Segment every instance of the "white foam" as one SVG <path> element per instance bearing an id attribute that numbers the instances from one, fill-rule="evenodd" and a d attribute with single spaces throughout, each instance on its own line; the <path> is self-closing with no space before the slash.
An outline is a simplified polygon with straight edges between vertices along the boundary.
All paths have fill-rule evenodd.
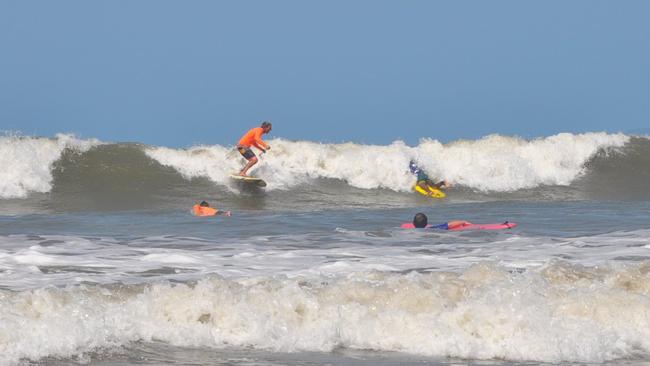
<path id="1" fill-rule="evenodd" d="M 60 158 L 63 151 L 67 149 L 83 152 L 98 144 L 99 140 L 82 140 L 67 134 L 58 134 L 53 138 L 44 138 L 13 136 L 0 136 L 0 175 L 0 198 L 24 198 L 31 192 L 50 192 L 53 177 L 51 173 L 52 164 Z"/>
<path id="2" fill-rule="evenodd" d="M 144 255 L 141 259 L 142 261 L 151 262 L 163 263 L 168 264 L 180 264 L 197 263 L 198 260 L 188 255 L 173 254 L 161 253 L 157 253 L 153 254 Z"/>
<path id="3" fill-rule="evenodd" d="M 23 252 L 14 256 L 13 260 L 20 264 L 24 264 L 29 265 L 29 264 L 38 265 L 51 264 L 57 261 L 52 257 L 47 255 L 43 255 L 43 254 L 36 250 L 30 250 Z"/>
<path id="4" fill-rule="evenodd" d="M 434 141 L 427 141 L 421 144 L 421 155 L 426 156 L 433 156 L 437 158 L 425 160 L 425 166 L 434 171 L 459 184 L 483 190 L 507 191 L 525 188 L 531 188 L 541 185 L 568 185 L 585 171 L 584 164 L 600 150 L 621 147 L 629 141 L 629 137 L 622 134 L 593 133 L 577 134 L 562 133 L 554 136 L 528 141 L 523 139 L 493 135 L 488 136 L 476 141 L 461 141 L 442 146 Z"/>
<path id="5" fill-rule="evenodd" d="M 484 238 L 487 242 L 469 235 L 445 233 L 449 240 L 441 243 L 431 239 L 430 233 L 397 229 L 387 237 L 372 237 L 371 242 L 358 239 L 359 231 L 336 232 L 327 242 L 346 243 L 342 246 L 321 246 L 322 235 L 284 235 L 267 238 L 224 239 L 206 243 L 202 239 L 150 237 L 138 239 L 125 245 L 122 241 L 108 238 L 99 239 L 64 236 L 47 236 L 40 239 L 61 242 L 44 246 L 34 245 L 33 239 L 24 235 L 0 236 L 0 271 L 0 287 L 24 290 L 52 285 L 57 286 L 78 283 L 77 276 L 81 273 L 95 283 L 140 283 L 151 279 L 151 273 L 157 273 L 156 278 L 183 281 L 197 280 L 208 274 L 217 273 L 225 277 L 322 276 L 333 276 L 373 270 L 390 271 L 405 271 L 416 269 L 458 271 L 490 258 L 509 268 L 539 268 L 552 259 L 564 258 L 583 266 L 599 266 L 611 261 L 633 261 L 649 257 L 650 230 L 624 231 L 592 236 L 565 238 L 543 237 L 529 237 L 515 234 Z M 179 273 L 158 272 L 163 266 L 181 269 Z M 172 243 L 177 248 L 159 248 L 160 243 Z M 183 248 L 201 248 L 199 256 L 196 250 Z M 298 242 L 302 247 L 291 247 Z"/>
<path id="6" fill-rule="evenodd" d="M 177 346 L 218 347 L 250 347 L 283 351 L 330 351 L 339 347 L 477 359 L 529 360 L 549 362 L 598 362 L 650 354 L 650 300 L 648 296 L 650 280 L 647 264 L 623 266 L 582 267 L 560 262 L 551 262 L 540 268 L 519 273 L 489 263 L 481 263 L 459 272 L 414 273 L 356 272 L 341 276 L 287 278 L 283 277 L 251 277 L 239 280 L 212 276 L 192 285 L 159 283 L 146 286 L 111 287 L 77 286 L 0 293 L 0 360 L 14 362 L 21 358 L 38 359 L 45 356 L 67 357 L 101 347 L 112 347 L 134 341 L 163 341 Z"/>
<path id="7" fill-rule="evenodd" d="M 0 342 L 0 364 L 24 358 L 38 359 L 45 356 L 67 357 L 101 347 L 114 347 L 138 340 L 161 340 L 177 346 L 221 347 L 238 346 L 287 351 L 328 351 L 340 347 L 405 352 L 430 356 L 515 360 L 601 362 L 614 359 L 650 355 L 650 262 L 642 260 L 648 256 L 648 230 L 614 232 L 595 236 L 560 238 L 528 237 L 513 234 L 493 237 L 486 242 L 460 234 L 445 242 L 432 241 L 428 233 L 395 229 L 388 237 L 372 237 L 372 245 L 356 240 L 359 232 L 338 230 L 330 240 L 345 246 L 322 246 L 322 235 L 286 235 L 207 242 L 200 239 L 164 237 L 139 238 L 129 242 L 114 239 L 16 235 L 0 237 Z M 198 281 L 197 285 L 170 285 L 166 280 L 176 283 Z M 557 260 L 570 257 L 571 263 Z M 301 249 L 290 244 L 302 243 Z"/>
<path id="8" fill-rule="evenodd" d="M 234 150 L 219 146 L 198 146 L 188 149 L 183 149 L 179 150 L 163 147 L 159 147 L 147 148 L 145 151 L 147 155 L 164 165 L 173 167 L 187 179 L 202 177 L 206 177 L 216 182 L 225 182 L 229 175 L 238 171 L 241 167 L 237 159 L 235 159 Z"/>
<path id="9" fill-rule="evenodd" d="M 479 190 L 492 191 L 508 191 L 545 185 L 567 185 L 584 173 L 586 162 L 600 150 L 621 147 L 630 139 L 624 134 L 593 133 L 577 134 L 564 133 L 544 138 L 531 140 L 495 135 L 490 135 L 478 140 L 464 140 L 445 144 L 426 138 L 416 147 L 410 147 L 399 141 L 386 146 L 352 144 L 325 144 L 303 141 L 270 140 L 272 148 L 253 171 L 256 176 L 263 177 L 269 184 L 269 189 L 286 189 L 315 178 L 330 178 L 343 180 L 354 187 L 366 189 L 386 188 L 398 191 L 410 191 L 415 179 L 407 170 L 410 159 L 416 159 L 432 178 L 451 180 L 455 183 Z M 177 150 L 160 147 L 146 149 L 147 155 L 165 165 L 173 167 L 187 178 L 206 177 L 219 184 L 227 184 L 229 174 L 240 169 L 245 163 L 234 149 L 220 146 L 201 146 L 183 150 Z"/>

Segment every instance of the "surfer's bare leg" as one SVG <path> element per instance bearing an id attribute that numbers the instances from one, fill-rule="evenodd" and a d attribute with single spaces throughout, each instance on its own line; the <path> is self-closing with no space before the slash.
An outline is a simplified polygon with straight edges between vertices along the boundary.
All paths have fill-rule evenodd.
<path id="1" fill-rule="evenodd" d="M 247 176 L 247 174 L 248 170 L 254 166 L 258 161 L 258 158 L 256 157 L 252 157 L 248 162 L 244 168 L 240 171 L 239 175 L 242 176 Z"/>

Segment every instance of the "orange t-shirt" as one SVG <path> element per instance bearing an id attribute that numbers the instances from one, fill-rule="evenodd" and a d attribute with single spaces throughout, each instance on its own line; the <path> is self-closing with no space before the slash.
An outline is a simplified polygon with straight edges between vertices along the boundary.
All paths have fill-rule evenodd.
<path id="1" fill-rule="evenodd" d="M 193 211 L 194 215 L 199 216 L 214 216 L 217 214 L 218 210 L 214 208 L 201 206 L 197 204 L 193 206 Z"/>
<path id="2" fill-rule="evenodd" d="M 246 147 L 254 146 L 261 150 L 267 150 L 268 146 L 262 139 L 262 135 L 265 130 L 261 127 L 257 127 L 249 130 L 239 141 L 239 145 Z"/>

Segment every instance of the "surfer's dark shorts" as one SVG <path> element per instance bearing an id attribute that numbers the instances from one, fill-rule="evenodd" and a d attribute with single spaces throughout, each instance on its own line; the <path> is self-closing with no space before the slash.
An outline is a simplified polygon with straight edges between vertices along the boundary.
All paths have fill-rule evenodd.
<path id="1" fill-rule="evenodd" d="M 237 149 L 242 156 L 248 160 L 253 159 L 251 158 L 256 157 L 255 153 L 249 148 L 241 146 L 242 147 L 238 147 Z"/>

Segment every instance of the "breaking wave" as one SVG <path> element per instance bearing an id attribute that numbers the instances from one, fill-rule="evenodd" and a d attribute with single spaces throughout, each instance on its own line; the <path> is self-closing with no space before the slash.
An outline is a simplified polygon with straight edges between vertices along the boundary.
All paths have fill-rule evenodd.
<path id="1" fill-rule="evenodd" d="M 84 140 L 78 139 L 72 135 L 58 134 L 53 138 L 43 138 L 25 137 L 17 135 L 0 136 L 0 176 L 0 198 L 24 198 L 31 192 L 49 192 L 52 188 L 52 182 L 53 178 L 51 170 L 54 163 L 61 158 L 62 153 L 66 150 L 82 153 L 99 144 L 98 139 Z"/>
<path id="2" fill-rule="evenodd" d="M 400 200 L 399 195 L 411 190 L 416 178 L 407 171 L 409 161 L 414 158 L 432 178 L 451 180 L 456 186 L 454 197 L 516 197 L 537 197 L 563 189 L 575 198 L 594 197 L 649 197 L 650 193 L 645 184 L 650 178 L 650 139 L 619 134 L 593 133 L 575 134 L 564 133 L 532 140 L 491 134 L 478 140 L 461 140 L 444 144 L 436 140 L 424 139 L 415 147 L 399 141 L 384 146 L 349 143 L 331 144 L 303 141 L 271 140 L 272 149 L 251 172 L 267 180 L 267 193 L 298 195 L 306 200 L 319 201 L 318 191 L 324 196 L 364 197 L 363 204 Z M 239 195 L 239 190 L 229 180 L 229 174 L 240 169 L 244 161 L 232 147 L 216 145 L 176 149 L 138 144 L 108 144 L 93 140 L 82 140 L 70 135 L 58 135 L 54 138 L 41 138 L 8 136 L 0 137 L 0 163 L 5 168 L 0 173 L 0 199 L 22 199 L 37 194 L 48 194 L 44 199 L 54 205 L 84 207 L 127 204 L 145 206 L 157 201 L 171 202 L 180 197 L 187 203 L 188 197 L 200 197 L 210 192 L 224 196 Z M 566 199 L 568 194 L 561 194 L 559 199 Z"/>
<path id="3" fill-rule="evenodd" d="M 255 174 L 268 180 L 270 189 L 288 189 L 313 178 L 331 178 L 344 181 L 353 187 L 365 189 L 387 188 L 396 191 L 410 191 L 415 179 L 406 169 L 411 159 L 416 160 L 433 177 L 450 180 L 456 184 L 483 191 L 511 191 L 546 185 L 568 185 L 585 172 L 585 163 L 599 152 L 605 152 L 622 147 L 629 141 L 629 137 L 621 134 L 589 133 L 576 135 L 565 133 L 529 141 L 519 138 L 496 135 L 491 135 L 478 140 L 464 140 L 443 144 L 435 140 L 425 139 L 418 146 L 410 147 L 399 141 L 387 146 L 361 145 L 352 143 L 338 144 L 325 144 L 302 141 L 295 142 L 278 139 L 270 141 L 273 147 Z M 241 160 L 230 149 L 219 146 L 201 146 L 183 150 L 177 150 L 161 147 L 146 149 L 147 155 L 164 165 L 172 167 L 188 178 L 206 177 L 216 183 L 225 184 L 229 174 L 241 168 Z"/>
<path id="4" fill-rule="evenodd" d="M 265 277 L 234 279 L 211 276 L 190 284 L 159 283 L 146 285 L 86 285 L 18 291 L 0 290 L 0 356 L 6 362 L 50 356 L 66 357 L 103 348 L 120 347 L 136 341 L 163 341 L 173 345 L 222 348 L 235 346 L 282 351 L 331 351 L 337 348 L 395 351 L 421 355 L 481 359 L 558 362 L 601 362 L 623 358 L 646 357 L 650 352 L 649 279 L 650 269 L 647 262 L 628 266 L 583 267 L 561 262 L 550 262 L 545 266 L 520 273 L 488 263 L 478 264 L 461 272 L 399 273 L 377 272 L 352 273 L 345 276 L 305 278 Z"/>

